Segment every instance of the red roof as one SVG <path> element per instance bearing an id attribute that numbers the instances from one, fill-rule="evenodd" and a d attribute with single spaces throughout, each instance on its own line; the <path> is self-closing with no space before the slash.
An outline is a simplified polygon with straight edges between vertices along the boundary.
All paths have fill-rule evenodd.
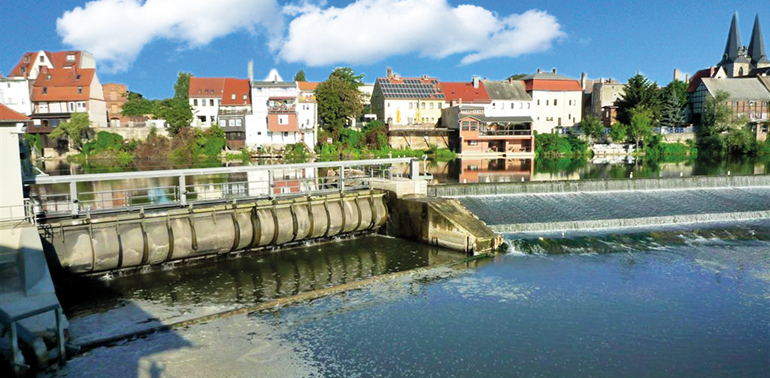
<path id="1" fill-rule="evenodd" d="M 226 78 L 224 81 L 224 91 L 221 100 L 221 105 L 250 105 L 250 97 L 251 87 L 248 79 L 242 79 Z"/>
<path id="2" fill-rule="evenodd" d="M 46 57 L 46 63 L 50 63 L 55 68 L 76 67 L 80 67 L 81 51 L 67 51 L 53 52 L 43 51 Z M 19 62 L 8 75 L 10 77 L 27 77 L 32 67 L 36 62 L 40 52 L 29 52 L 24 54 Z M 66 60 L 69 55 L 75 56 L 73 60 Z M 21 72 L 21 68 L 25 68 L 25 73 Z"/>
<path id="3" fill-rule="evenodd" d="M 4 104 L 0 103 L 0 122 L 21 122 L 28 121 L 30 118 L 26 116 L 11 109 Z"/>
<path id="4" fill-rule="evenodd" d="M 536 90 L 543 91 L 577 91 L 582 92 L 582 88 L 580 84 L 577 80 L 558 80 L 536 79 L 525 80 L 526 91 Z"/>
<path id="5" fill-rule="evenodd" d="M 298 84 L 299 90 L 304 91 L 315 91 L 315 90 L 320 83 L 314 82 L 298 82 Z"/>
<path id="6" fill-rule="evenodd" d="M 697 89 L 698 86 L 701 82 L 703 78 L 708 78 L 712 77 L 712 75 L 716 73 L 716 69 L 712 74 L 712 68 L 708 68 L 697 71 L 691 78 L 687 90 L 688 93 L 694 93 Z"/>
<path id="7" fill-rule="evenodd" d="M 190 77 L 190 85 L 188 94 L 190 98 L 219 98 L 223 95 L 226 78 L 206 78 Z"/>
<path id="8" fill-rule="evenodd" d="M 53 69 L 43 69 L 40 73 L 33 86 L 31 96 L 32 102 L 61 101 L 85 101 L 90 99 L 90 87 L 95 74 L 95 69 L 58 68 Z"/>
<path id="9" fill-rule="evenodd" d="M 482 81 L 480 82 L 478 88 L 474 88 L 473 83 L 463 82 L 441 82 L 441 86 L 447 102 L 457 101 L 462 100 L 463 103 L 490 103 L 491 100 Z"/>

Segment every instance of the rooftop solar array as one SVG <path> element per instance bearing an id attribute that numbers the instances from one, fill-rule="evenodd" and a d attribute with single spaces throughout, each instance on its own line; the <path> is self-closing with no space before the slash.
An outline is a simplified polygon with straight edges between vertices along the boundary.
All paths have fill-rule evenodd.
<path id="1" fill-rule="evenodd" d="M 429 79 L 424 82 L 420 79 L 403 79 L 403 83 L 393 83 L 386 78 L 378 78 L 377 80 L 380 87 L 385 98 L 408 98 L 431 99 L 446 99 L 438 84 L 438 80 L 434 79 Z"/>

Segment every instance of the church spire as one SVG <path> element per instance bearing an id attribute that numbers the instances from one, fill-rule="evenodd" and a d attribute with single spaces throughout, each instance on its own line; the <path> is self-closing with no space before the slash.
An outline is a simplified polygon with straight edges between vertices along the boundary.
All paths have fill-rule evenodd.
<path id="1" fill-rule="evenodd" d="M 741 47 L 740 38 L 738 29 L 738 25 L 737 12 L 735 12 L 733 16 L 731 25 L 724 53 L 722 62 L 724 63 L 735 62 L 739 55 L 739 50 Z"/>
<path id="2" fill-rule="evenodd" d="M 759 21 L 758 13 L 757 15 L 754 24 L 749 46 L 748 47 L 748 55 L 752 58 L 752 63 L 757 64 L 766 63 L 770 63 L 766 55 L 764 41 Z"/>

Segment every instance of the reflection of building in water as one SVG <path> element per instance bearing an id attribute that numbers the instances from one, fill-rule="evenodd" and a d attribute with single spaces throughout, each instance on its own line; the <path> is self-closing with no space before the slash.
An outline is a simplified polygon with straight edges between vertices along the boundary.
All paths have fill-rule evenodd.
<path id="1" fill-rule="evenodd" d="M 319 189 L 316 180 L 318 176 L 315 168 L 305 168 L 301 169 L 280 169 L 272 170 L 272 194 L 271 191 L 271 179 L 269 170 L 251 171 L 247 172 L 248 177 L 245 190 L 249 196 L 256 197 L 270 194 L 274 195 L 304 192 Z"/>
<path id="2" fill-rule="evenodd" d="M 458 182 L 464 183 L 491 182 L 508 182 L 529 181 L 534 173 L 534 164 L 532 159 L 471 159 L 465 158 L 458 161 L 459 171 L 458 178 Z"/>
<path id="3" fill-rule="evenodd" d="M 580 173 L 576 171 L 572 172 L 563 172 L 543 172 L 533 173 L 530 181 L 551 181 L 574 180 L 580 180 Z"/>

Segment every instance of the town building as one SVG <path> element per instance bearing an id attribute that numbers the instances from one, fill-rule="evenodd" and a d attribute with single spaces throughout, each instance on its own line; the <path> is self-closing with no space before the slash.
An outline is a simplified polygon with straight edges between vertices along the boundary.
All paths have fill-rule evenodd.
<path id="1" fill-rule="evenodd" d="M 309 148 L 315 148 L 317 117 L 314 123 L 312 116 L 315 111 L 309 101 L 306 97 L 301 99 L 299 86 L 297 82 L 281 82 L 277 73 L 271 72 L 272 81 L 255 81 L 251 83 L 251 91 L 253 115 L 247 118 L 246 143 L 249 147 L 260 149 L 267 147 L 281 149 L 290 144 L 303 143 Z M 303 119 L 299 120 L 301 112 Z"/>
<path id="2" fill-rule="evenodd" d="M 378 119 L 390 125 L 436 124 L 440 119 L 446 99 L 438 79 L 425 76 L 418 78 L 405 78 L 393 73 L 389 67 L 385 78 L 377 78 L 374 86 L 371 103 L 372 112 L 377 115 Z"/>
<path id="3" fill-rule="evenodd" d="M 557 74 L 555 69 L 551 72 L 544 72 L 538 69 L 537 73 L 523 77 L 527 93 L 532 97 L 533 105 L 534 130 L 543 133 L 563 132 L 579 123 L 582 117 L 582 108 L 583 91 L 578 80 Z"/>
<path id="4" fill-rule="evenodd" d="M 209 127 L 214 124 L 218 123 L 219 106 L 224 94 L 225 78 L 213 78 L 191 77 L 188 93 L 188 100 L 192 110 L 194 118 L 191 126 L 200 127 Z"/>
<path id="5" fill-rule="evenodd" d="M 625 92 L 626 84 L 620 83 L 613 79 L 602 80 L 592 83 L 591 99 L 590 102 L 591 109 L 589 114 L 600 120 L 605 127 L 609 127 L 616 122 L 618 108 L 616 102 L 622 97 Z"/>
<path id="6" fill-rule="evenodd" d="M 10 73 L 8 77 L 28 79 L 31 83 L 30 98 L 32 105 L 32 126 L 28 129 L 30 133 L 43 135 L 43 144 L 45 148 L 54 147 L 65 150 L 66 141 L 50 141 L 46 135 L 62 122 L 70 119 L 73 113 L 87 113 L 93 127 L 108 127 L 107 111 L 102 87 L 97 77 L 95 61 L 91 53 L 83 51 L 64 51 L 58 52 L 38 51 L 24 54 L 19 62 Z"/>
<path id="7" fill-rule="evenodd" d="M 768 107 L 770 103 L 770 90 L 763 83 L 761 78 L 731 78 L 721 79 L 703 78 L 690 100 L 695 118 L 699 120 L 704 112 L 706 103 L 709 98 L 715 98 L 718 92 L 724 92 L 730 95 L 725 104 L 734 112 L 736 117 L 745 117 L 751 125 L 766 124 L 768 120 Z"/>
<path id="8" fill-rule="evenodd" d="M 297 82 L 299 92 L 298 99 L 298 116 L 300 127 L 301 138 L 308 147 L 308 148 L 313 149 L 317 143 L 318 123 L 318 105 L 316 99 L 315 91 L 319 83 L 315 82 Z"/>
<path id="9" fill-rule="evenodd" d="M 229 149 L 238 149 L 246 145 L 246 117 L 252 114 L 251 95 L 251 88 L 249 79 L 225 78 L 209 78 L 191 77 L 188 93 L 189 103 L 193 110 L 193 127 L 206 128 L 216 124 L 224 130 Z"/>
<path id="10" fill-rule="evenodd" d="M 24 115 L 28 115 L 32 114 L 32 104 L 30 94 L 29 81 L 24 78 L 6 78 L 0 77 L 0 103 L 17 112 Z"/>
<path id="11" fill-rule="evenodd" d="M 770 67 L 770 61 L 767 56 L 758 15 L 756 15 L 749 46 L 741 46 L 740 36 L 738 28 L 738 17 L 736 12 L 733 16 L 724 53 L 722 59 L 717 66 L 724 68 L 726 74 L 729 78 L 750 76 L 754 70 Z"/>
<path id="12" fill-rule="evenodd" d="M 128 92 L 127 85 L 115 83 L 102 84 L 107 111 L 107 115 L 110 127 L 124 127 L 129 125 L 129 118 L 122 115 L 122 107 L 127 101 Z"/>
<path id="13" fill-rule="evenodd" d="M 442 126 L 452 131 L 451 149 L 463 155 L 495 153 L 502 154 L 524 154 L 533 155 L 535 150 L 535 143 L 532 128 L 532 118 L 528 116 L 503 116 L 491 117 L 486 115 L 486 107 L 478 105 L 458 104 L 443 109 L 441 118 Z"/>
<path id="14" fill-rule="evenodd" d="M 3 104 L 0 104 L 0 127 L 6 127 L 16 133 L 20 133 L 24 132 L 30 121 L 30 118 L 23 114 Z"/>
<path id="15" fill-rule="evenodd" d="M 533 101 L 531 96 L 527 92 L 525 83 L 521 80 L 492 81 L 484 80 L 482 83 L 486 91 L 490 101 L 485 107 L 485 115 L 489 117 L 519 117 L 523 119 L 529 119 L 525 122 L 531 123 L 533 120 L 532 115 L 534 114 Z"/>

